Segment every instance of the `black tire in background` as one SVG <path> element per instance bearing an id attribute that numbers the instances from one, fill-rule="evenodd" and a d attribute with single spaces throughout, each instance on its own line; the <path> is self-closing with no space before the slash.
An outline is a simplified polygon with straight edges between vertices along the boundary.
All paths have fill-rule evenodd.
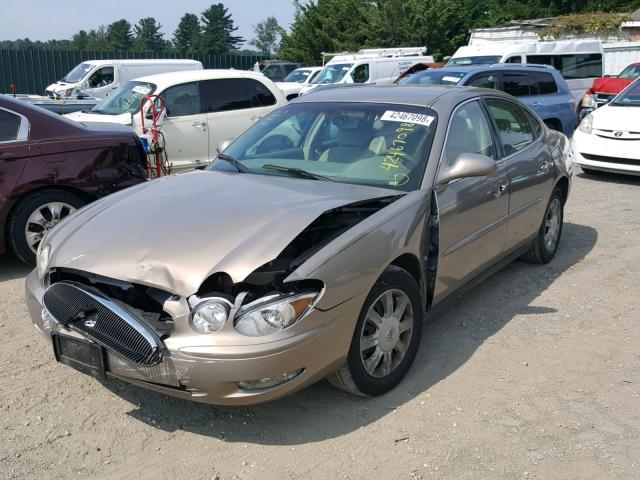
<path id="1" fill-rule="evenodd" d="M 11 249 L 20 260 L 29 265 L 34 266 L 36 261 L 36 254 L 28 244 L 26 236 L 26 231 L 27 223 L 32 214 L 38 210 L 49 204 L 56 203 L 61 203 L 72 207 L 76 209 L 80 208 L 86 204 L 84 200 L 78 196 L 62 190 L 52 189 L 45 189 L 28 195 L 17 204 L 8 221 L 7 234 L 7 239 Z"/>

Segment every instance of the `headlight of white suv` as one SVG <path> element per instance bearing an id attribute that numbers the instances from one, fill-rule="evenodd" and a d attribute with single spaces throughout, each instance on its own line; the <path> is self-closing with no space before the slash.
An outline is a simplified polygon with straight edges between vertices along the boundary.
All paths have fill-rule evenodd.
<path id="1" fill-rule="evenodd" d="M 38 278 L 42 279 L 44 276 L 48 267 L 50 255 L 50 248 L 49 244 L 45 245 L 42 240 L 37 251 L 36 259 L 36 263 Z"/>
<path id="2" fill-rule="evenodd" d="M 310 308 L 318 293 L 307 293 L 284 297 L 280 295 L 274 295 L 260 299 L 247 305 L 238 312 L 235 328 L 239 333 L 249 336 L 260 336 L 267 335 L 281 331 L 289 327 L 299 320 Z"/>
<path id="3" fill-rule="evenodd" d="M 592 132 L 593 117 L 592 114 L 588 114 L 580 123 L 579 126 L 579 130 L 590 135 Z"/>

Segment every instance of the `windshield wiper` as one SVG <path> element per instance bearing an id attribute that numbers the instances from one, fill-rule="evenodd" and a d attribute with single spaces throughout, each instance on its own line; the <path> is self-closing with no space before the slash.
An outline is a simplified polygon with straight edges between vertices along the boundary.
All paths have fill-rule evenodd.
<path id="1" fill-rule="evenodd" d="M 234 166 L 239 173 L 251 173 L 251 170 L 231 156 L 223 153 L 219 153 L 216 157 L 216 159 L 220 159 L 229 163 Z"/>
<path id="2" fill-rule="evenodd" d="M 275 165 L 270 164 L 266 164 L 261 167 L 266 170 L 270 170 L 278 172 L 286 173 L 299 178 L 309 179 L 323 181 L 335 181 L 328 177 L 321 175 L 315 174 L 311 172 L 298 168 L 286 167 Z"/>

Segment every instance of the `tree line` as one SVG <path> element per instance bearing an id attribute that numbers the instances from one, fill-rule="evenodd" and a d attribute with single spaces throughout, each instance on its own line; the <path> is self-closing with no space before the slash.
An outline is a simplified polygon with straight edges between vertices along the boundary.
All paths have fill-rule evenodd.
<path id="1" fill-rule="evenodd" d="M 640 0 L 401 0 L 310 0 L 304 1 L 294 0 L 296 11 L 289 33 L 283 34 L 278 53 L 280 57 L 308 64 L 317 64 L 321 59 L 321 52 L 355 51 L 361 48 L 374 48 L 398 46 L 427 46 L 428 52 L 437 58 L 454 53 L 458 47 L 467 43 L 470 29 L 497 26 L 510 20 L 551 17 L 583 12 L 630 12 L 640 7 Z"/>
<path id="2" fill-rule="evenodd" d="M 237 50 L 245 39 L 234 34 L 237 29 L 226 7 L 221 3 L 213 4 L 198 16 L 192 13 L 184 14 L 170 40 L 165 39 L 165 35 L 162 31 L 163 26 L 153 17 L 141 18 L 134 26 L 127 19 L 120 19 L 108 25 L 102 25 L 89 31 L 81 30 L 74 34 L 70 40 L 32 41 L 28 38 L 11 41 L 0 41 L 0 49 L 31 50 L 43 49 L 52 50 L 132 51 L 158 52 L 171 50 L 185 53 L 226 54 Z"/>

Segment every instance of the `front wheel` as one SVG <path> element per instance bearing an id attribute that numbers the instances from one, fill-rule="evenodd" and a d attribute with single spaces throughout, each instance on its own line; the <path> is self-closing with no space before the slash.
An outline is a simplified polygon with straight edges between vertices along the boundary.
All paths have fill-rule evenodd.
<path id="1" fill-rule="evenodd" d="M 67 216 L 85 204 L 84 200 L 69 192 L 58 190 L 42 190 L 25 197 L 16 207 L 9 221 L 8 228 L 8 238 L 14 253 L 24 262 L 29 265 L 35 265 L 36 253 L 40 243 L 46 232 L 55 226 Z"/>
<path id="2" fill-rule="evenodd" d="M 396 267 L 392 267 L 384 272 L 373 287 L 365 301 L 357 323 L 346 363 L 342 368 L 328 376 L 328 380 L 336 387 L 357 395 L 366 396 L 380 395 L 392 389 L 403 379 L 414 360 L 419 347 L 423 320 L 423 307 L 419 288 L 415 279 L 405 270 Z"/>
<path id="3" fill-rule="evenodd" d="M 561 236 L 563 224 L 563 208 L 564 202 L 562 193 L 557 187 L 553 192 L 549 201 L 542 224 L 530 250 L 522 256 L 523 260 L 533 263 L 542 264 L 546 264 L 552 260 L 558 248 Z"/>

